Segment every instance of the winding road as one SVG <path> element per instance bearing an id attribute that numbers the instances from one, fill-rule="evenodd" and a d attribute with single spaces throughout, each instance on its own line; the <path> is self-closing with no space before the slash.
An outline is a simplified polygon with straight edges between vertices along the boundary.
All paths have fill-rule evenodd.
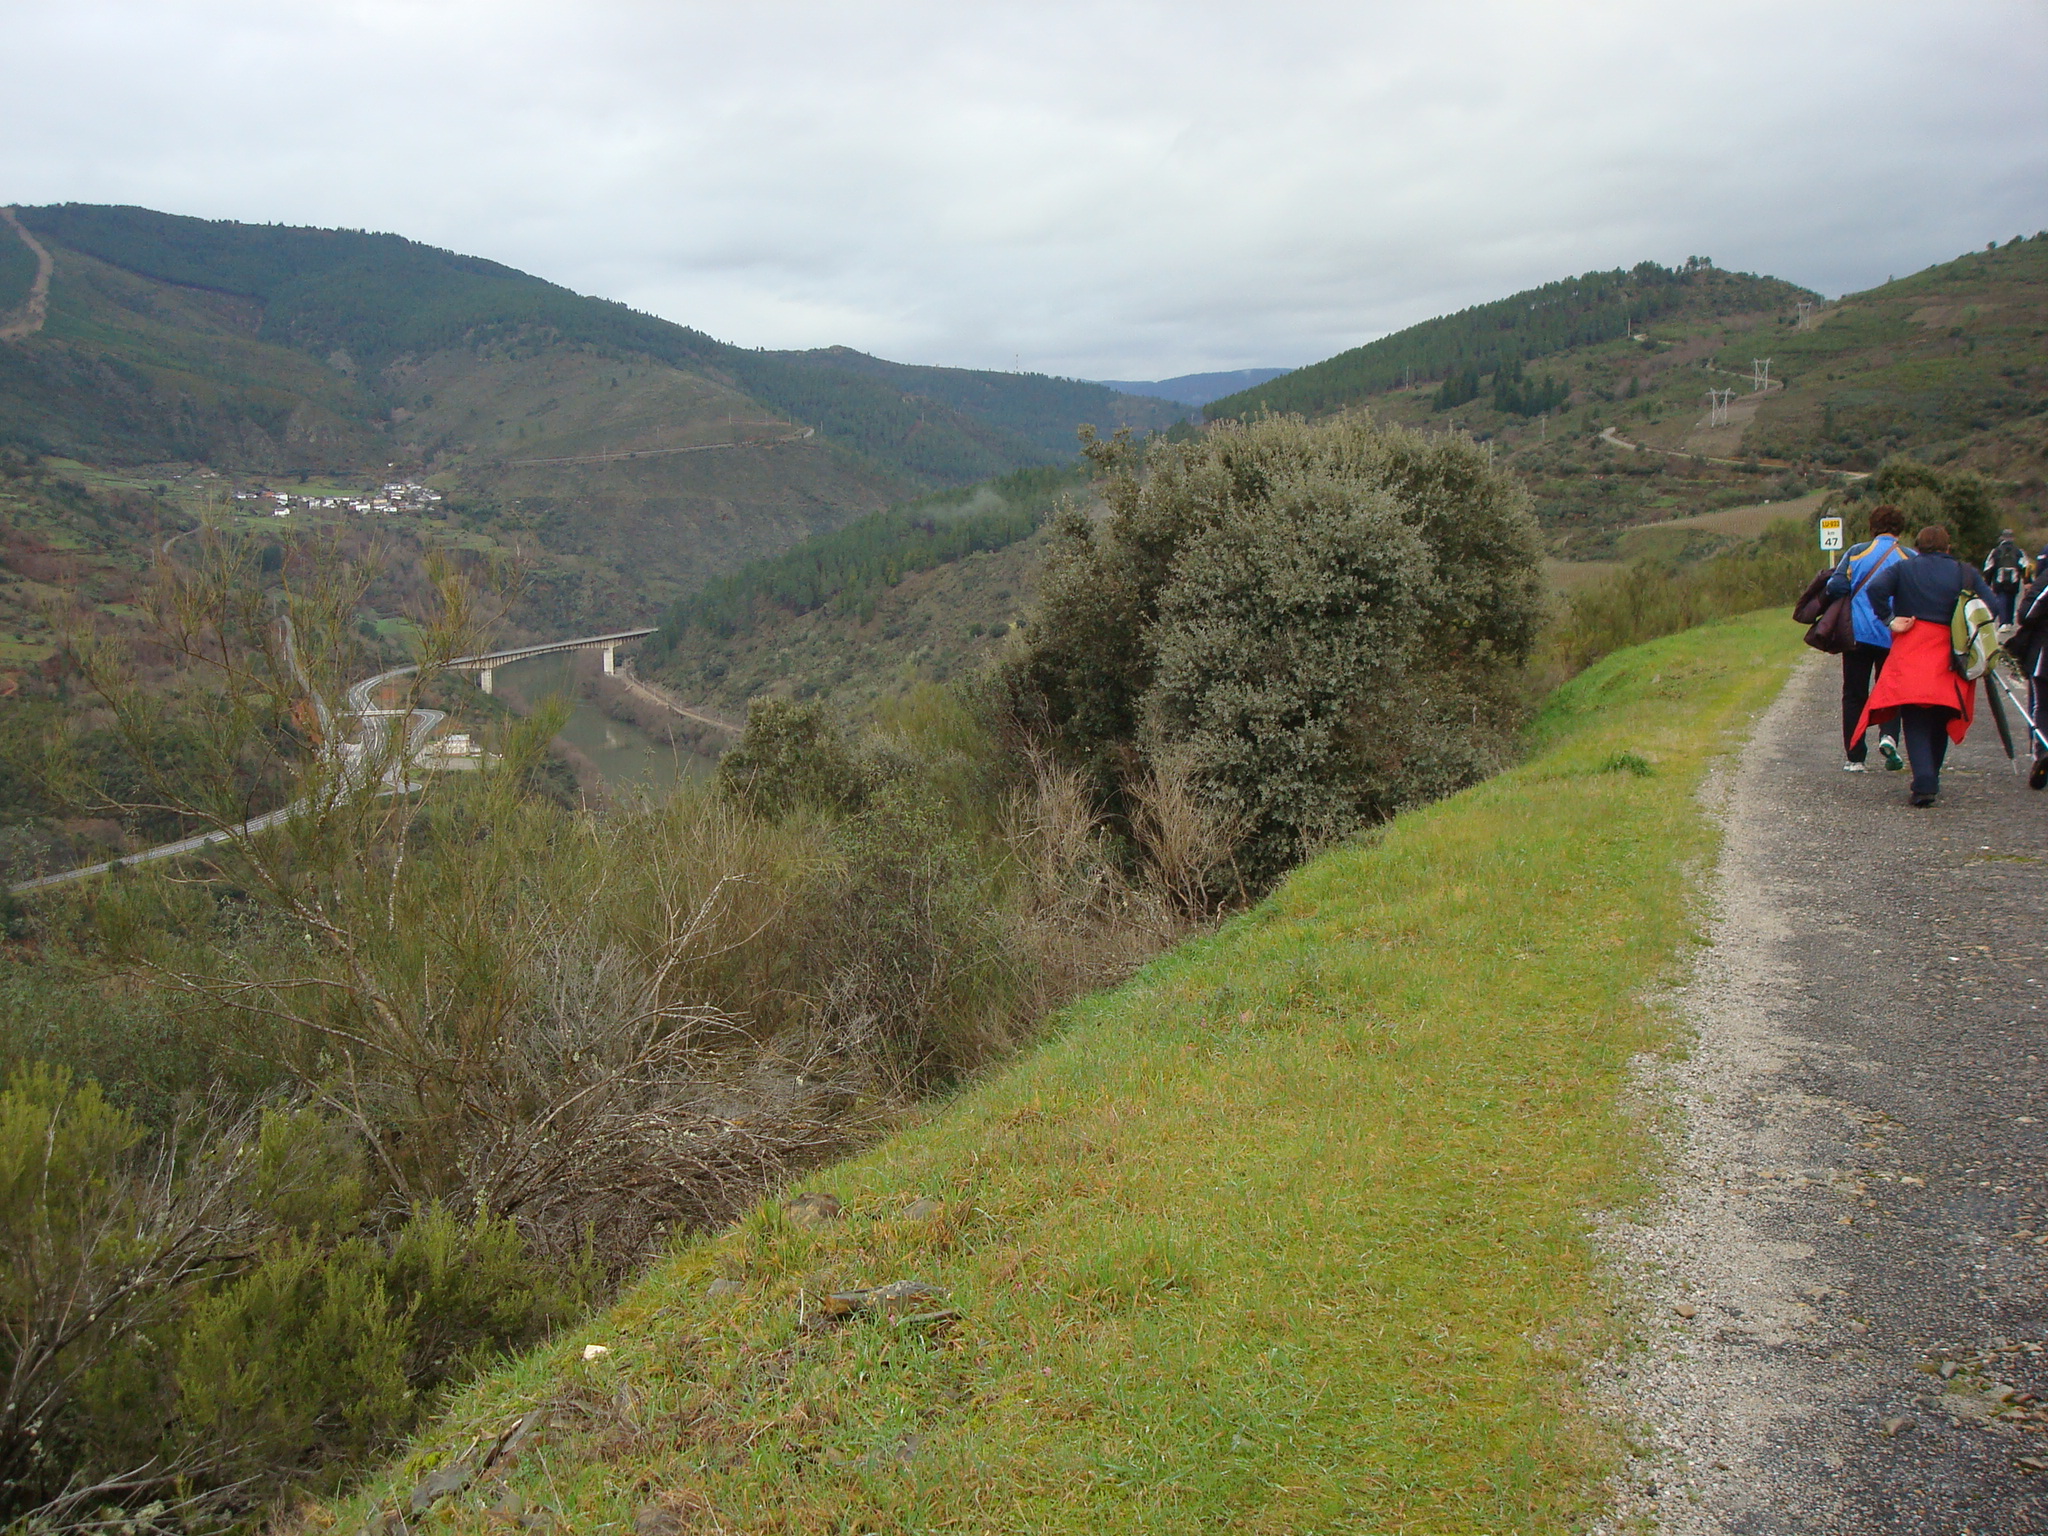
<path id="1" fill-rule="evenodd" d="M 558 466 L 593 464 L 606 465 L 615 462 L 669 455 L 753 447 L 773 446 L 811 438 L 815 433 L 815 427 L 803 426 L 778 437 L 634 450 L 607 450 L 597 454 L 512 460 L 504 461 L 507 467 Z M 784 423 L 759 423 L 781 427 Z"/>
<path id="2" fill-rule="evenodd" d="M 622 667 L 615 677 L 629 692 L 678 716 L 737 737 L 745 730 L 741 724 L 688 705 L 661 685 L 642 679 L 629 669 Z"/>
<path id="3" fill-rule="evenodd" d="M 1788 461 L 1768 458 L 1740 459 L 1717 457 L 1679 449 L 1663 449 L 1652 447 L 1620 437 L 1613 426 L 1603 428 L 1599 436 L 1601 440 L 1616 448 L 1631 451 L 1661 453 L 1668 457 L 1692 459 L 1715 464 L 1739 466 L 1753 462 L 1765 468 L 1778 469 L 1791 469 L 1796 467 Z M 1828 470 L 1824 472 L 1850 481 L 1868 478 L 1868 472 Z"/>
<path id="4" fill-rule="evenodd" d="M 387 746 L 387 723 L 396 713 L 376 708 L 374 693 L 387 682 L 416 673 L 415 664 L 389 669 L 350 685 L 344 715 L 354 726 L 348 740 L 340 740 L 335 715 L 300 667 L 288 620 L 284 620 L 287 661 L 318 716 L 324 740 L 335 743 L 332 749 L 346 779 L 358 779 L 370 764 L 382 763 L 378 794 L 405 793 L 419 786 L 410 773 L 434 729 L 446 718 L 445 712 L 428 708 L 406 710 L 407 732 L 403 753 L 391 753 Z M 308 803 L 303 799 L 238 824 L 93 864 L 11 884 L 9 894 L 29 894 L 104 874 L 122 868 L 176 857 L 263 831 L 301 812 Z M 452 659 L 443 665 L 445 670 L 486 672 L 497 665 L 563 651 L 600 648 L 654 633 L 644 629 L 587 636 Z"/>

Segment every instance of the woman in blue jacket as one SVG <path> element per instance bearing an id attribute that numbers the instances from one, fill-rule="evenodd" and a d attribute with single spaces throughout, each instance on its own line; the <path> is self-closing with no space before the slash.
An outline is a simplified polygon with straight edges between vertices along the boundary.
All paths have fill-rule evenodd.
<path id="1" fill-rule="evenodd" d="M 1839 597 L 1855 593 L 1852 605 L 1856 643 L 1842 654 L 1842 723 L 1845 751 L 1844 772 L 1866 772 L 1865 731 L 1858 726 L 1873 683 L 1881 674 L 1893 643 L 1892 631 L 1873 611 L 1867 589 L 1870 581 L 1886 567 L 1911 556 L 1898 540 L 1906 524 L 1901 508 L 1884 503 L 1873 509 L 1868 520 L 1872 538 L 1847 552 L 1827 586 L 1829 595 Z M 1893 736 L 1880 731 L 1879 750 L 1890 770 L 1904 767 Z"/>

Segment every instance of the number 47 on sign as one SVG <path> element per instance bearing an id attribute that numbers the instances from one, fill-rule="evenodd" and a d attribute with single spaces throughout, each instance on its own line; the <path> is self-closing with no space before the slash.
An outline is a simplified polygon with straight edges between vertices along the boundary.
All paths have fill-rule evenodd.
<path id="1" fill-rule="evenodd" d="M 1824 551 L 1840 551 L 1844 546 L 1843 528 L 1843 519 L 1836 517 L 1819 519 L 1819 532 L 1820 548 Z"/>

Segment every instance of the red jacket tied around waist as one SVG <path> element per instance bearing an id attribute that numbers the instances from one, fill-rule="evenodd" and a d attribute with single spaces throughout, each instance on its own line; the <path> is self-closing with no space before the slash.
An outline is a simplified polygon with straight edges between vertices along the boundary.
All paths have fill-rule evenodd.
<path id="1" fill-rule="evenodd" d="M 1947 729 L 1952 742 L 1961 744 L 1973 719 L 1976 684 L 1956 674 L 1951 664 L 1951 636 L 1949 626 L 1923 619 L 1895 638 L 1889 659 L 1871 692 L 1853 738 L 1859 738 L 1870 724 L 1886 724 L 1896 719 L 1904 706 L 1914 705 L 1951 711 Z"/>

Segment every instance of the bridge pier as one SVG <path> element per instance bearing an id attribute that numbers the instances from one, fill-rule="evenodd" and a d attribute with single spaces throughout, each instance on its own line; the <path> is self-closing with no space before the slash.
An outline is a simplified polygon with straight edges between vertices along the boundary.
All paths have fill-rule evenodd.
<path id="1" fill-rule="evenodd" d="M 478 675 L 478 682 L 481 692 L 487 695 L 493 694 L 493 669 L 489 667 L 479 668 Z"/>
<path id="2" fill-rule="evenodd" d="M 602 673 L 608 677 L 616 674 L 615 660 L 616 656 L 616 645 L 608 644 L 603 647 L 602 658 Z"/>

